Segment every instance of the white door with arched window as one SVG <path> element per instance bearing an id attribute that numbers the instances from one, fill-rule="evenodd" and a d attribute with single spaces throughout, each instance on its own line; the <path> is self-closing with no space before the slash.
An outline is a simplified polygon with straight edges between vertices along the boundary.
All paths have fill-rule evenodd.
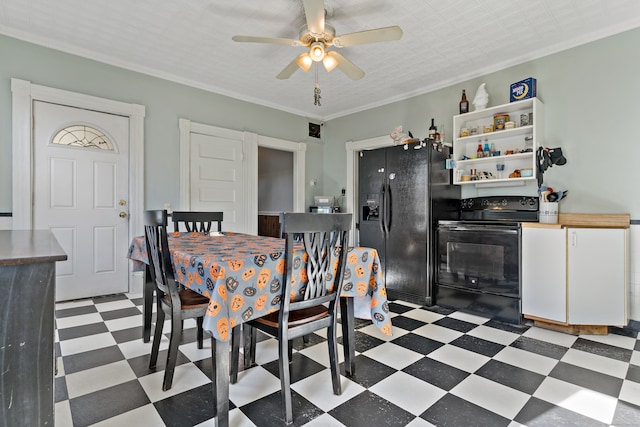
<path id="1" fill-rule="evenodd" d="M 61 301 L 124 292 L 128 292 L 128 261 L 126 257 L 129 229 L 128 208 L 129 117 L 39 101 L 34 101 L 33 106 L 34 125 L 33 130 L 34 158 L 33 179 L 34 186 L 33 229 L 51 229 L 68 256 L 68 261 L 56 263 L 56 300 Z"/>

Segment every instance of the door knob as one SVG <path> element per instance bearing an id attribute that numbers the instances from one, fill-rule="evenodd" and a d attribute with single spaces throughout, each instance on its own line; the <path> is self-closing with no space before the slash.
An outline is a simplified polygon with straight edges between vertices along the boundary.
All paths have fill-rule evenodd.
<path id="1" fill-rule="evenodd" d="M 119 217 L 121 218 L 125 218 L 127 217 L 127 213 L 122 211 L 122 212 L 119 213 Z"/>
<path id="2" fill-rule="evenodd" d="M 120 199 L 119 201 L 119 205 L 121 206 L 125 206 L 126 205 L 126 201 L 124 199 Z"/>

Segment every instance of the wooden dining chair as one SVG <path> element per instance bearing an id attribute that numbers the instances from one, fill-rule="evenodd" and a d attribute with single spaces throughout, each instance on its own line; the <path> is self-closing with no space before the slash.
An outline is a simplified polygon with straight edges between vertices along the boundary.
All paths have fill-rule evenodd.
<path id="1" fill-rule="evenodd" d="M 180 223 L 184 224 L 185 229 L 190 232 L 210 233 L 213 223 L 217 223 L 217 231 L 221 232 L 223 217 L 223 212 L 208 212 L 186 211 L 174 211 L 171 215 L 174 225 L 174 231 L 178 233 Z M 149 340 L 151 333 L 152 313 L 151 313 L 150 305 L 145 308 L 143 315 L 143 338 L 145 342 Z M 145 305 L 147 300 L 151 301 L 153 297 L 154 292 L 150 285 L 147 289 L 147 281 L 145 284 Z"/>
<path id="2" fill-rule="evenodd" d="M 162 389 L 165 391 L 171 388 L 177 358 L 178 348 L 181 340 L 183 319 L 195 318 L 197 325 L 197 345 L 198 349 L 203 349 L 203 332 L 202 323 L 210 299 L 188 289 L 181 289 L 174 277 L 171 256 L 169 252 L 166 227 L 168 222 L 166 210 L 144 211 L 145 240 L 149 261 L 150 270 L 155 289 L 157 310 L 156 311 L 156 323 L 149 366 L 150 369 L 155 369 L 156 365 L 165 317 L 165 315 L 169 315 L 171 322 L 171 328 L 167 358 Z"/>
<path id="3" fill-rule="evenodd" d="M 250 352 L 249 361 L 255 360 L 256 328 L 278 338 L 279 346 L 279 371 L 285 423 L 290 425 L 293 421 L 289 365 L 292 353 L 291 340 L 326 328 L 333 390 L 336 395 L 341 394 L 341 388 L 337 349 L 336 327 L 338 308 L 338 301 L 342 287 L 344 267 L 347 253 L 348 235 L 351 225 L 352 214 L 285 213 L 282 217 L 282 224 L 285 241 L 285 257 L 286 267 L 282 282 L 280 310 L 243 324 L 248 330 L 249 342 L 245 342 L 245 350 Z M 290 298 L 295 266 L 301 262 L 306 257 L 306 275 L 308 279 L 307 285 L 299 291 L 301 300 L 294 301 Z M 237 352 L 232 355 L 232 374 L 238 365 Z M 300 281 L 301 277 L 295 277 L 295 281 Z"/>
<path id="4" fill-rule="evenodd" d="M 171 216 L 174 224 L 174 231 L 178 233 L 180 223 L 184 224 L 187 231 L 189 232 L 210 233 L 213 223 L 217 223 L 217 231 L 221 232 L 222 230 L 223 212 L 190 211 L 173 211 Z"/>

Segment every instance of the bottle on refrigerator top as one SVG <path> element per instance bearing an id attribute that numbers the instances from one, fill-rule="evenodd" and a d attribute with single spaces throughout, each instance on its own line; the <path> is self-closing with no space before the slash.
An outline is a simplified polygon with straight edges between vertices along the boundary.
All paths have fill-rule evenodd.
<path id="1" fill-rule="evenodd" d="M 461 100 L 459 104 L 459 113 L 462 114 L 469 112 L 469 103 L 466 96 L 466 92 L 464 88 L 462 91 L 462 96 Z"/>
<path id="2" fill-rule="evenodd" d="M 445 125 L 441 124 L 438 127 L 438 131 L 440 135 L 440 141 L 443 143 L 445 143 L 445 136 L 446 138 L 444 126 Z"/>
<path id="3" fill-rule="evenodd" d="M 428 138 L 434 141 L 436 133 L 437 130 L 434 122 L 434 118 L 432 118 L 430 127 L 428 129 Z"/>

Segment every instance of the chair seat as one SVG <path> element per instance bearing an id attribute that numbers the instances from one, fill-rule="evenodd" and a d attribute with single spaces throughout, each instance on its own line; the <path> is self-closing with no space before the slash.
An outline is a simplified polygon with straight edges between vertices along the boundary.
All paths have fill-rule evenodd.
<path id="1" fill-rule="evenodd" d="M 290 327 L 294 327 L 322 318 L 330 314 L 327 307 L 323 306 L 314 306 L 306 309 L 291 311 L 289 315 L 289 321 L 288 323 Z M 279 315 L 278 312 L 274 312 L 254 320 L 255 323 L 260 323 L 274 328 L 278 328 L 278 319 Z"/>
<path id="2" fill-rule="evenodd" d="M 182 310 L 201 307 L 207 307 L 209 303 L 209 298 L 205 297 L 201 295 L 196 292 L 189 289 L 184 289 L 179 291 L 180 298 L 181 302 L 181 308 Z M 165 294 L 164 299 L 167 304 L 170 304 L 170 298 L 169 294 Z"/>

